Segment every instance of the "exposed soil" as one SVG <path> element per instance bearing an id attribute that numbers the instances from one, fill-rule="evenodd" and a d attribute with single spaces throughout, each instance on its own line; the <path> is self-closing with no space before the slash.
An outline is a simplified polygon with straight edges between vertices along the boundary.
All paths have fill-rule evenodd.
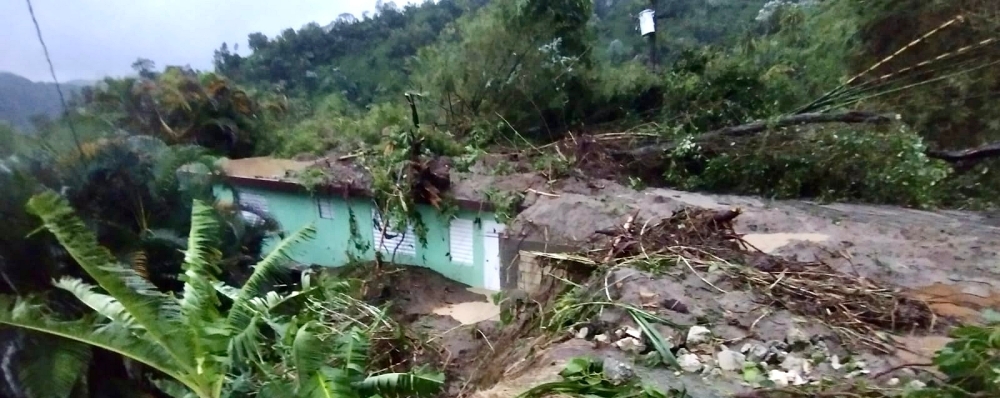
<path id="1" fill-rule="evenodd" d="M 889 356 L 856 347 L 816 319 L 769 305 L 743 287 L 727 284 L 723 275 L 714 272 L 696 275 L 683 268 L 662 277 L 624 268 L 609 279 L 626 279 L 613 295 L 617 301 L 640 306 L 652 302 L 676 306 L 679 302 L 685 311 L 657 310 L 672 321 L 687 325 L 706 322 L 721 344 L 696 352 L 708 364 L 715 350 L 736 350 L 745 345 L 762 345 L 785 340 L 791 328 L 799 330 L 824 349 L 825 355 L 860 358 L 872 373 L 904 363 L 925 362 L 948 341 L 941 326 L 948 318 L 975 323 L 982 309 L 1000 307 L 1000 275 L 996 248 L 1000 246 L 1000 222 L 986 214 L 955 211 L 933 212 L 892 207 L 845 204 L 823 204 L 806 201 L 778 201 L 726 195 L 708 195 L 664 189 L 633 190 L 611 181 L 568 178 L 552 183 L 538 173 L 460 176 L 463 197 L 475 196 L 494 190 L 524 193 L 523 209 L 507 232 L 517 238 L 585 248 L 604 247 L 609 239 L 593 232 L 619 226 L 631 215 L 654 220 L 669 217 L 674 211 L 691 206 L 717 210 L 739 208 L 742 212 L 734 228 L 747 242 L 764 252 L 803 262 L 825 263 L 835 272 L 897 289 L 902 297 L 927 301 L 942 321 L 932 334 L 897 331 L 897 350 Z M 591 341 L 572 338 L 537 354 L 535 372 L 511 372 L 500 384 L 475 396 L 484 398 L 514 395 L 540 382 L 554 380 L 564 361 L 578 355 L 613 358 L 635 365 L 639 358 Z M 635 366 L 637 375 L 663 388 L 685 386 L 695 397 L 723 397 L 748 388 L 738 377 L 678 374 L 666 369 Z M 622 311 L 603 311 L 602 324 L 626 325 L 630 322 Z M 847 377 L 826 364 L 816 370 L 818 376 Z M 660 332 L 680 342 L 682 331 L 667 329 Z"/>
<path id="2" fill-rule="evenodd" d="M 429 269 L 417 267 L 403 267 L 387 271 L 383 279 L 388 291 L 385 298 L 391 302 L 390 313 L 401 325 L 422 336 L 422 340 L 439 349 L 440 362 L 431 365 L 445 369 L 447 386 L 445 396 L 452 397 L 459 396 L 461 390 L 471 388 L 466 383 L 475 364 L 482 359 L 475 355 L 497 332 L 499 308 L 490 302 L 487 292 L 481 291 L 451 280 Z"/>

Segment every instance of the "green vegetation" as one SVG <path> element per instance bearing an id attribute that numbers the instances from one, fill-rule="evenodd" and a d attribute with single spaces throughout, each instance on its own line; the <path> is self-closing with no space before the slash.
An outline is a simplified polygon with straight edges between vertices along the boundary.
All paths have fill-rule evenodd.
<path id="1" fill-rule="evenodd" d="M 379 345 L 405 334 L 348 281 L 306 277 L 291 289 L 271 272 L 285 265 L 283 247 L 265 256 L 263 242 L 280 234 L 283 227 L 250 207 L 216 200 L 212 188 L 218 157 L 347 155 L 371 174 L 373 196 L 393 230 L 410 223 L 423 236 L 417 202 L 431 202 L 447 214 L 455 209 L 444 190 L 413 175 L 431 175 L 445 156 L 453 170 L 465 171 L 492 153 L 518 153 L 489 172 L 500 175 L 531 171 L 551 181 L 611 168 L 611 176 L 633 187 L 663 187 L 777 197 L 894 204 L 917 207 L 995 208 L 1000 191 L 995 149 L 955 157 L 941 151 L 983 147 L 1000 141 L 1000 114 L 994 102 L 1000 84 L 999 15 L 991 0 L 840 0 L 806 1 L 674 0 L 660 2 L 655 68 L 645 39 L 635 32 L 635 14 L 649 4 L 647 0 L 441 0 L 403 7 L 381 1 L 373 14 L 286 30 L 273 39 L 256 32 L 248 37 L 252 53 L 242 57 L 223 44 L 215 54 L 214 72 L 135 61 L 136 77 L 106 79 L 87 87 L 67 87 L 71 107 L 62 110 L 50 87 L 0 73 L 0 219 L 1 322 L 31 330 L 0 328 L 13 364 L 29 376 L 5 379 L 6 387 L 39 396 L 138 395 L 147 390 L 200 396 L 361 396 L 432 393 L 441 389 L 444 375 L 409 362 L 390 362 Z M 985 396 L 996 393 L 996 325 L 958 329 L 958 340 L 938 355 L 937 366 L 948 378 L 932 390 L 946 397 Z M 633 385 L 609 386 L 598 363 L 575 361 L 547 391 L 600 396 L 669 396 Z M 485 195 L 501 219 L 515 218 L 522 195 L 490 190 Z M 782 123 L 796 117 L 837 115 L 862 110 L 882 122 Z M 566 327 L 584 312 L 569 295 L 547 324 Z M 330 177 L 316 169 L 299 176 L 311 188 Z M 668 149 L 643 158 L 631 154 L 648 144 Z M 656 345 L 660 362 L 673 362 L 668 345 Z M 765 125 L 754 131 L 731 129 L 756 121 Z M 609 133 L 621 138 L 613 144 L 593 139 Z M 92 368 L 117 369 L 97 378 Z M 639 325 L 654 321 L 633 312 Z"/>
<path id="2" fill-rule="evenodd" d="M 51 191 L 29 200 L 29 208 L 95 282 L 96 286 L 77 278 L 65 277 L 54 283 L 95 312 L 73 321 L 56 318 L 39 297 L 3 297 L 0 301 L 0 323 L 61 337 L 91 347 L 105 349 L 148 366 L 164 377 L 152 380 L 158 387 L 176 397 L 192 394 L 200 398 L 229 396 L 236 390 L 254 383 L 264 386 L 260 396 L 372 396 L 383 390 L 420 395 L 433 394 L 442 384 L 442 376 L 428 373 L 386 373 L 369 376 L 363 373 L 366 364 L 368 336 L 358 325 L 346 330 L 335 329 L 344 325 L 325 323 L 321 315 L 312 320 L 281 318 L 280 308 L 314 293 L 310 286 L 284 295 L 263 290 L 267 282 L 283 271 L 290 246 L 312 235 L 310 227 L 299 231 L 277 244 L 274 250 L 257 265 L 240 289 L 226 285 L 217 280 L 220 257 L 212 242 L 219 226 L 209 205 L 195 201 L 184 261 L 183 295 L 178 298 L 158 291 L 137 272 L 118 262 L 74 214 L 67 201 Z M 22 375 L 26 390 L 35 396 L 67 396 L 81 380 L 79 371 L 91 357 L 84 346 L 65 351 L 56 375 L 28 365 Z M 347 314 L 351 305 L 364 305 L 333 294 L 314 302 L 345 307 L 335 310 Z M 275 373 L 268 368 L 275 365 L 264 361 L 276 355 L 269 350 L 278 350 L 276 357 L 288 362 L 277 366 L 289 373 Z M 284 343 L 266 342 L 264 325 Z M 219 292 L 227 302 L 224 310 Z M 237 374 L 235 381 L 226 376 Z"/>

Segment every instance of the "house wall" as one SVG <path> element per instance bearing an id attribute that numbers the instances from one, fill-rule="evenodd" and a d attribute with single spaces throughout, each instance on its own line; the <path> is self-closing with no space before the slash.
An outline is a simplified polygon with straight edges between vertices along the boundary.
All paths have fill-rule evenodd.
<path id="1" fill-rule="evenodd" d="M 369 199 L 347 199 L 337 196 L 322 196 L 237 186 L 238 192 L 260 195 L 266 199 L 268 211 L 281 225 L 288 234 L 313 223 L 317 232 L 315 238 L 293 247 L 292 259 L 305 265 L 340 266 L 348 264 L 352 259 L 372 262 L 375 258 L 375 245 L 374 207 Z M 459 210 L 455 218 L 473 221 L 473 264 L 463 264 L 452 261 L 451 253 L 450 220 L 430 206 L 418 205 L 418 211 L 426 228 L 426 246 L 417 241 L 414 256 L 397 253 L 394 259 L 390 257 L 394 244 L 386 244 L 390 252 L 384 257 L 398 264 L 427 267 L 453 280 L 475 287 L 484 287 L 484 235 L 481 221 L 488 218 L 495 220 L 495 215 L 491 212 Z M 320 218 L 317 196 L 329 200 L 333 209 L 333 219 Z M 220 186 L 215 189 L 220 200 L 232 200 L 232 192 Z M 269 250 L 277 241 L 267 242 L 264 250 Z M 352 215 L 354 220 L 352 233 Z"/>

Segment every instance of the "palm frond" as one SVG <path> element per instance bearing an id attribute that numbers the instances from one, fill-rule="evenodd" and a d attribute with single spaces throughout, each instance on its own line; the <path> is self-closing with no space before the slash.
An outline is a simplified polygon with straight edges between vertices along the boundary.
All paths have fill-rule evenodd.
<path id="1" fill-rule="evenodd" d="M 69 397 L 85 375 L 91 358 L 91 346 L 70 340 L 43 334 L 37 334 L 33 339 L 37 340 L 36 345 L 44 344 L 44 349 L 31 350 L 32 355 L 23 357 L 18 374 L 19 379 L 27 395 L 31 397 Z"/>
<path id="2" fill-rule="evenodd" d="M 292 357 L 295 368 L 298 375 L 297 378 L 299 382 L 299 390 L 305 389 L 307 384 L 314 382 L 310 380 L 314 374 L 318 373 L 320 369 L 324 367 L 329 358 L 329 351 L 323 343 L 312 330 L 318 325 L 314 322 L 309 322 L 298 329 L 292 344 Z"/>
<path id="3" fill-rule="evenodd" d="M 357 390 L 351 385 L 349 377 L 345 371 L 329 367 L 324 367 L 312 375 L 305 386 L 299 389 L 296 396 L 310 398 L 361 398 Z"/>
<path id="4" fill-rule="evenodd" d="M 139 337 L 120 324 L 102 322 L 92 316 L 73 321 L 60 321 L 52 318 L 52 311 L 32 298 L 27 299 L 8 296 L 0 296 L 0 323 L 63 338 L 110 351 L 145 364 L 186 385 L 191 381 L 183 376 L 184 364 L 177 361 L 172 354 L 154 341 Z"/>
<path id="5" fill-rule="evenodd" d="M 427 372 L 416 371 L 407 373 L 388 373 L 368 377 L 362 381 L 355 383 L 356 387 L 361 391 L 363 396 L 369 396 L 378 395 L 384 397 L 428 397 L 437 395 L 441 390 L 444 384 L 444 374 L 440 372 Z"/>
<path id="6" fill-rule="evenodd" d="M 80 301 L 92 309 L 98 314 L 113 322 L 117 322 L 128 329 L 143 329 L 143 325 L 136 322 L 134 318 L 120 302 L 113 297 L 95 291 L 95 286 L 89 284 L 77 278 L 63 277 L 53 284 L 57 287 L 67 291 L 72 294 Z"/>
<path id="7" fill-rule="evenodd" d="M 76 261 L 108 294 L 116 299 L 145 331 L 144 335 L 170 351 L 175 361 L 189 370 L 193 370 L 195 366 L 190 357 L 182 354 L 183 346 L 172 343 L 166 332 L 174 327 L 158 315 L 172 312 L 177 308 L 174 300 L 160 292 L 150 283 L 130 268 L 117 262 L 107 249 L 99 245 L 95 236 L 74 213 L 67 201 L 54 192 L 48 191 L 30 199 L 28 205 L 29 211 L 42 219 L 45 228 L 51 232 Z"/>
<path id="8" fill-rule="evenodd" d="M 183 266 L 185 283 L 182 297 L 179 301 L 181 320 L 187 327 L 186 336 L 189 340 L 189 346 L 199 367 L 199 372 L 205 373 L 206 377 L 223 377 L 224 373 L 211 376 L 212 372 L 224 372 L 215 356 L 228 345 L 228 332 L 223 326 L 219 308 L 220 303 L 214 285 L 219 271 L 216 264 L 221 256 L 214 244 L 218 228 L 213 208 L 204 202 L 195 200 L 193 205 L 191 219 L 191 224 Z"/>
<path id="9" fill-rule="evenodd" d="M 227 326 L 233 331 L 237 333 L 245 329 L 251 322 L 253 309 L 250 303 L 251 299 L 259 295 L 262 287 L 267 282 L 274 279 L 275 275 L 282 271 L 286 261 L 290 259 L 290 250 L 293 245 L 312 238 L 315 234 L 315 228 L 311 225 L 301 229 L 278 243 L 266 257 L 254 267 L 254 271 L 241 288 L 229 312 Z"/>
<path id="10" fill-rule="evenodd" d="M 190 390 L 183 385 L 173 380 L 167 379 L 160 379 L 154 378 L 150 380 L 156 388 L 165 394 L 173 398 L 193 398 Z"/>

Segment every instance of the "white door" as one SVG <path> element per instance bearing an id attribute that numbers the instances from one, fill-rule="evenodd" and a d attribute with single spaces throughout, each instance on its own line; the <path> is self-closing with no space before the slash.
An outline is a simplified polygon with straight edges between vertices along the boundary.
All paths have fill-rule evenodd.
<path id="1" fill-rule="evenodd" d="M 499 236 L 504 232 L 505 226 L 494 221 L 490 220 L 483 220 L 482 224 L 484 235 L 484 288 L 495 291 L 501 291 L 501 266 Z"/>

